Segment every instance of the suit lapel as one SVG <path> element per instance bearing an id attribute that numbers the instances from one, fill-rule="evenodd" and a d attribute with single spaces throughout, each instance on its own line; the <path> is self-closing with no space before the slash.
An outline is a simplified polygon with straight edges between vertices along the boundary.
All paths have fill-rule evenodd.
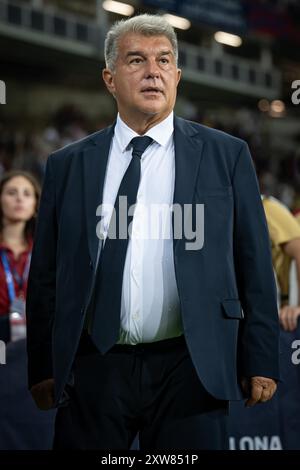
<path id="1" fill-rule="evenodd" d="M 111 142 L 114 130 L 114 124 L 91 138 L 91 146 L 84 150 L 83 161 L 84 187 L 85 206 L 88 242 L 90 254 L 94 267 L 96 264 L 99 240 L 96 234 L 96 228 L 99 221 L 99 216 L 96 216 L 96 209 L 102 202 L 104 182 Z M 203 142 L 198 134 L 198 130 L 190 123 L 175 116 L 174 121 L 175 168 L 175 186 L 174 191 L 173 204 L 179 204 L 182 209 L 184 204 L 192 204 L 195 187 L 202 158 Z M 178 241 L 174 239 L 174 250 Z"/>
<path id="2" fill-rule="evenodd" d="M 97 224 L 100 220 L 99 216 L 96 216 L 96 209 L 102 202 L 104 182 L 110 147 L 114 129 L 114 124 L 92 137 L 92 145 L 84 150 L 83 161 L 84 188 L 85 206 L 88 242 L 91 260 L 93 261 L 93 266 L 95 266 L 96 262 L 99 240 L 96 234 L 96 228 Z"/>
<path id="3" fill-rule="evenodd" d="M 173 205 L 179 204 L 183 212 L 184 204 L 192 204 L 195 187 L 198 176 L 200 164 L 202 159 L 203 141 L 200 137 L 197 128 L 191 123 L 175 116 L 174 121 L 174 135 L 175 157 L 175 183 Z M 179 240 L 174 238 L 174 251 Z M 174 217 L 173 219 L 173 234 L 174 232 Z"/>

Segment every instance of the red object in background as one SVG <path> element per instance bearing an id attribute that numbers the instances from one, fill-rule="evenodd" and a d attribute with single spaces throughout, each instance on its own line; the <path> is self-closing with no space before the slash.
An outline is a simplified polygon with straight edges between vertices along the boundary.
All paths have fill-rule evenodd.
<path id="1" fill-rule="evenodd" d="M 283 39 L 300 42 L 300 32 L 296 26 L 293 19 L 290 15 L 287 9 L 279 5 L 277 6 L 272 2 L 262 2 L 259 0 L 248 0 L 245 5 L 246 6 L 248 25 L 249 29 L 258 32 Z"/>
<path id="2" fill-rule="evenodd" d="M 298 208 L 292 211 L 292 212 L 294 216 L 299 216 L 300 214 L 300 208 Z"/>

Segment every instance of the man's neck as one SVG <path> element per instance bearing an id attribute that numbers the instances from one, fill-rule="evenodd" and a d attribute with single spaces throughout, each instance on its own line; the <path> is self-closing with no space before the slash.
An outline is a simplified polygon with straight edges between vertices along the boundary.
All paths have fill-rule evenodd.
<path id="1" fill-rule="evenodd" d="M 127 126 L 138 134 L 140 135 L 144 135 L 147 131 L 161 122 L 167 118 L 170 114 L 171 113 L 167 113 L 163 115 L 156 115 L 152 116 L 146 115 L 143 116 L 138 119 L 135 117 L 133 118 L 127 115 L 125 115 L 121 112 L 119 111 L 120 116 L 122 120 Z"/>

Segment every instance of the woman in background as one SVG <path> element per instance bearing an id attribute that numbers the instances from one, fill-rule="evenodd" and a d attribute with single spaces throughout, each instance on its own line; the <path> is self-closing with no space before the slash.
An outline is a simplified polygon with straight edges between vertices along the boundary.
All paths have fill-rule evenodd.
<path id="1" fill-rule="evenodd" d="M 0 366 L 0 402 L 6 405 L 0 407 L 0 450 L 41 450 L 50 449 L 52 445 L 55 411 L 42 412 L 37 409 L 28 390 L 27 379 L 27 367 L 26 340 L 20 335 L 17 341 L 10 341 L 16 339 L 15 331 L 25 331 L 25 322 L 21 325 L 23 329 L 17 328 L 15 322 L 11 321 L 12 317 L 19 311 L 24 312 L 27 284 L 27 278 L 33 241 L 36 217 L 40 196 L 40 186 L 32 175 L 27 172 L 15 170 L 5 173 L 0 180 L 0 340 L 6 341 L 6 367 Z"/>
<path id="2" fill-rule="evenodd" d="M 11 333 L 9 314 L 13 312 L 25 315 L 25 303 L 27 284 L 27 280 L 29 268 L 37 210 L 40 196 L 40 187 L 37 181 L 30 173 L 19 170 L 15 170 L 7 172 L 3 175 L 0 181 L 0 340 L 8 343 L 11 339 Z"/>

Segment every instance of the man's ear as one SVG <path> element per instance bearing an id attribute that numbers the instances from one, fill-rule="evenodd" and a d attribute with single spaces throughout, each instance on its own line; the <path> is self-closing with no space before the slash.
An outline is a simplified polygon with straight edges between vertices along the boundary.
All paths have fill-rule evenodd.
<path id="1" fill-rule="evenodd" d="M 181 69 L 177 69 L 177 85 L 178 85 L 181 79 L 182 72 Z"/>
<path id="2" fill-rule="evenodd" d="M 114 74 L 113 73 L 110 69 L 106 68 L 102 70 L 102 77 L 109 92 L 114 96 L 116 96 L 115 95 Z"/>

